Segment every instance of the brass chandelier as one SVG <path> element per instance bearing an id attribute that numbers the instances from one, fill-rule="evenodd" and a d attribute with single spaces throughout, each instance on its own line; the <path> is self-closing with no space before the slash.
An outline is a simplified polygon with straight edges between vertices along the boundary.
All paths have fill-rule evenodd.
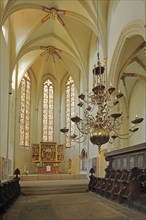
<path id="1" fill-rule="evenodd" d="M 106 83 L 105 68 L 101 65 L 99 57 L 99 52 L 98 57 L 97 65 L 98 66 L 94 65 L 93 74 L 93 88 L 91 92 L 85 96 L 83 93 L 78 96 L 79 100 L 78 106 L 83 109 L 84 115 L 83 119 L 78 116 L 71 117 L 71 119 L 76 125 L 79 131 L 81 137 L 89 135 L 90 140 L 93 144 L 98 146 L 99 154 L 102 145 L 108 143 L 106 142 L 112 143 L 117 138 L 127 139 L 133 135 L 138 129 L 137 125 L 143 121 L 143 119 L 136 116 L 134 120 L 131 121 L 132 125 L 131 129 L 128 130 L 127 133 L 121 134 L 120 130 L 122 123 L 122 112 L 117 112 L 116 106 L 118 105 L 120 100 L 124 95 L 119 91 L 117 94 L 115 87 L 111 85 L 106 90 Z M 64 128 L 59 130 L 66 134 L 70 129 Z M 76 140 L 77 136 L 74 134 L 71 138 Z M 80 139 L 80 137 L 77 138 Z M 116 113 L 115 109 L 116 108 Z"/>

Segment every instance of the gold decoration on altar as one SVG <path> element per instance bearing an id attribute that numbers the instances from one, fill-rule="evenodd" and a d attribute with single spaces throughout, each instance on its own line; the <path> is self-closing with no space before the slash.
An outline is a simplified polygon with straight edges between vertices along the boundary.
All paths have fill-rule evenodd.
<path id="1" fill-rule="evenodd" d="M 42 162 L 42 163 L 49 162 L 63 162 L 64 160 L 64 145 L 58 144 L 55 143 L 57 142 L 42 142 L 39 144 L 32 144 L 32 162 L 37 162 L 35 163 Z"/>

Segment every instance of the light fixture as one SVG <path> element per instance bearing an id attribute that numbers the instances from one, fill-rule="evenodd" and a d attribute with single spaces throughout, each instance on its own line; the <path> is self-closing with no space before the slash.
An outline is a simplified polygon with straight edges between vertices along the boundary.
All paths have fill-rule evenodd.
<path id="1" fill-rule="evenodd" d="M 82 94 L 78 95 L 79 101 L 78 106 L 84 110 L 84 118 L 81 119 L 79 116 L 75 116 L 70 119 L 76 124 L 80 134 L 85 135 L 90 135 L 90 140 L 93 144 L 98 146 L 99 152 L 100 154 L 100 149 L 102 145 L 108 143 L 106 142 L 112 143 L 117 138 L 127 139 L 127 138 L 131 137 L 133 133 L 137 131 L 138 129 L 137 125 L 143 121 L 143 118 L 139 118 L 137 115 L 131 122 L 133 126 L 124 134 L 120 134 L 120 130 L 122 122 L 122 112 L 117 111 L 117 106 L 119 102 L 123 95 L 120 91 L 117 94 L 115 87 L 113 87 L 111 83 L 108 89 L 106 84 L 105 67 L 101 65 L 99 57 L 99 52 L 98 57 L 97 67 L 95 64 L 93 71 L 93 87 L 92 92 L 86 95 Z M 59 130 L 67 135 L 68 130 L 67 128 Z M 115 110 L 116 107 L 116 112 Z"/>
<path id="2" fill-rule="evenodd" d="M 67 137 L 71 140 L 71 143 L 73 142 L 74 144 L 74 142 L 79 143 L 83 143 L 86 139 L 86 135 L 83 134 L 79 135 L 78 135 L 74 133 L 70 135 L 68 135 L 69 129 L 68 129 L 65 127 L 64 127 L 60 129 L 60 132 L 64 133 L 66 136 Z M 65 148 L 71 148 L 72 145 L 72 143 L 71 146 Z"/>

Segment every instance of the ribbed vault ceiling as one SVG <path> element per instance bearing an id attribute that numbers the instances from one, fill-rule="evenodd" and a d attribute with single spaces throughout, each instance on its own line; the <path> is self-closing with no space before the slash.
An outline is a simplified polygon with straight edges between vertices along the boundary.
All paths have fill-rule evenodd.
<path id="1" fill-rule="evenodd" d="M 37 79 L 49 74 L 60 81 L 67 73 L 71 74 L 76 82 L 79 82 L 80 74 L 83 74 L 86 78 L 88 71 L 88 66 L 89 52 L 92 47 L 92 43 L 95 46 L 99 29 L 98 27 L 97 14 L 97 1 L 63 0 L 59 1 L 25 0 L 13 0 L 8 2 L 5 8 L 6 12 L 3 17 L 3 23 L 9 18 L 13 35 L 12 69 L 12 71 L 17 62 L 18 64 L 19 72 L 24 73 L 30 66 Z M 108 3 L 108 1 L 104 1 L 104 6 L 102 12 L 105 19 Z M 106 22 L 103 19 L 103 24 Z"/>
<path id="2" fill-rule="evenodd" d="M 11 29 L 12 50 L 11 51 L 11 72 L 17 64 L 20 75 L 19 80 L 26 70 L 30 68 L 38 81 L 43 79 L 48 74 L 58 81 L 62 81 L 68 72 L 73 77 L 78 88 L 79 86 L 80 77 L 82 76 L 86 82 L 89 70 L 88 68 L 89 58 L 95 51 L 98 39 L 104 42 L 106 38 L 107 20 L 110 1 L 106 0 L 102 1 L 92 0 L 93 1 L 85 0 L 62 0 L 58 1 L 48 0 L 13 0 L 9 1 L 5 1 L 4 11 L 2 18 L 2 22 L 4 26 L 9 22 Z M 146 66 L 145 57 L 143 52 L 144 48 L 139 46 L 143 43 L 143 39 L 138 36 L 136 36 L 126 41 L 119 59 L 119 65 L 116 72 L 120 72 L 120 77 L 123 73 L 124 80 L 127 80 L 127 87 L 132 88 L 138 78 L 143 77 L 145 80 L 146 74 L 145 75 Z M 139 50 L 135 50 L 133 54 L 134 48 L 139 48 Z M 98 10 L 99 15 L 96 14 Z M 125 69 L 125 62 L 127 67 Z"/>

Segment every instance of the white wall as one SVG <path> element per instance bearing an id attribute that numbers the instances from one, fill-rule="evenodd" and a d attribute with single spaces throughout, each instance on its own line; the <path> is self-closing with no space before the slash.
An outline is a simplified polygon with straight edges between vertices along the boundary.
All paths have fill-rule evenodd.
<path id="1" fill-rule="evenodd" d="M 9 90 L 9 51 L 9 47 L 6 42 L 2 32 L 0 34 L 1 34 L 0 43 L 1 41 L 0 48 L 0 55 L 1 59 L 0 68 L 0 140 L 1 152 L 1 156 L 6 158 L 7 156 L 7 144 L 8 139 L 7 135 L 8 129 L 8 108 Z"/>
<path id="2" fill-rule="evenodd" d="M 144 119 L 144 121 L 140 124 L 139 129 L 129 140 L 129 144 L 130 146 L 145 142 L 146 142 L 146 133 L 145 135 L 146 127 L 146 83 L 144 81 L 140 80 L 138 80 L 134 87 L 130 98 L 129 109 L 130 120 L 132 120 L 137 115 L 139 117 L 143 117 Z"/>
<path id="3" fill-rule="evenodd" d="M 108 44 L 108 70 L 109 70 L 111 63 L 113 54 L 120 36 L 121 32 L 124 28 L 128 26 L 128 22 L 130 24 L 131 22 L 136 21 L 144 21 L 145 19 L 145 1 L 141 0 L 137 1 L 125 0 L 127 1 L 120 0 L 122 1 L 116 1 L 112 0 L 111 2 L 110 0 L 110 5 L 108 17 L 108 41 L 107 46 Z"/>

